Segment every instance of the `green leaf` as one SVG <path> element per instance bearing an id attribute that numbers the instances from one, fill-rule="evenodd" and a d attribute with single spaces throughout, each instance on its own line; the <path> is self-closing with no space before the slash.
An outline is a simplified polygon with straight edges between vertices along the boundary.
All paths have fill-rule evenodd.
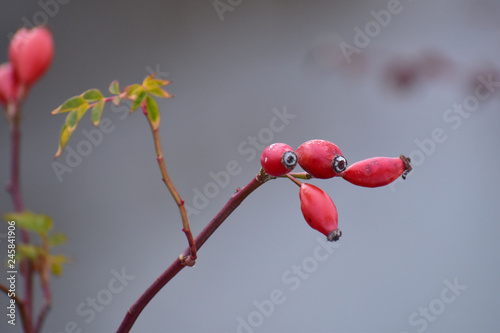
<path id="1" fill-rule="evenodd" d="M 19 263 L 22 259 L 27 258 L 31 261 L 32 261 L 36 260 L 40 253 L 43 253 L 43 249 L 39 246 L 28 244 L 21 244 L 17 246 L 17 252 L 18 256 L 16 259 L 16 263 Z"/>
<path id="2" fill-rule="evenodd" d="M 87 103 L 85 99 L 83 97 L 79 96 L 75 96 L 71 98 L 70 98 L 64 102 L 61 106 L 51 112 L 51 114 L 55 114 L 67 112 L 71 111 L 76 109 L 82 105 Z"/>
<path id="3" fill-rule="evenodd" d="M 72 133 L 76 127 L 78 120 L 78 113 L 76 109 L 72 111 L 67 115 L 65 122 L 66 127 L 70 133 Z"/>
<path id="4" fill-rule="evenodd" d="M 151 87 L 156 86 L 155 79 L 156 73 L 152 73 L 152 74 L 148 76 L 143 80 L 142 85 L 143 87 L 147 88 Z"/>
<path id="5" fill-rule="evenodd" d="M 134 84 L 127 86 L 124 90 L 126 93 L 127 97 L 132 97 L 133 99 L 135 94 L 136 96 L 136 91 L 139 87 L 140 88 L 143 90 L 142 86 L 138 84 Z"/>
<path id="6" fill-rule="evenodd" d="M 36 214 L 29 211 L 25 211 L 21 213 L 10 213 L 5 215 L 4 219 L 11 221 L 11 220 L 15 221 L 17 227 L 30 231 L 36 232 L 41 234 L 46 233 L 52 228 L 52 220 L 49 216 L 42 214 Z"/>
<path id="7" fill-rule="evenodd" d="M 59 144 L 58 149 L 56 153 L 54 158 L 56 158 L 60 156 L 65 146 L 71 135 L 71 133 L 68 129 L 66 125 L 67 124 L 64 124 L 61 129 Z"/>
<path id="8" fill-rule="evenodd" d="M 161 86 L 167 85 L 172 81 L 170 81 L 159 79 L 155 79 L 155 74 L 152 74 L 144 79 L 142 85 L 147 92 L 155 96 L 163 98 L 170 98 L 173 96 L 164 90 L 160 88 L 163 87 Z"/>
<path id="9" fill-rule="evenodd" d="M 47 241 L 49 246 L 52 247 L 58 246 L 62 244 L 66 243 L 67 239 L 66 235 L 62 233 L 56 233 L 47 238 Z"/>
<path id="10" fill-rule="evenodd" d="M 160 122 L 160 115 L 157 103 L 156 102 L 150 95 L 146 95 L 146 102 L 148 119 L 150 122 L 154 130 L 158 129 Z"/>
<path id="11" fill-rule="evenodd" d="M 171 98 L 174 96 L 164 90 L 158 87 L 157 88 L 153 88 L 148 90 L 149 93 L 155 96 L 163 98 Z"/>
<path id="12" fill-rule="evenodd" d="M 77 122 L 79 122 L 88 109 L 89 107 L 88 103 L 84 103 L 86 104 L 83 104 L 79 107 L 76 109 L 77 113 Z"/>
<path id="13" fill-rule="evenodd" d="M 67 262 L 69 261 L 67 257 L 63 255 L 52 255 L 50 256 L 51 270 L 52 274 L 56 276 L 60 276 L 62 273 L 62 265 Z"/>
<path id="14" fill-rule="evenodd" d="M 150 91 L 150 89 L 152 89 L 160 87 L 166 85 L 168 85 L 171 81 L 164 80 L 160 79 L 155 79 L 155 74 L 152 74 L 144 79 L 142 85 L 146 90 Z"/>
<path id="15" fill-rule="evenodd" d="M 102 99 L 96 103 L 93 107 L 91 113 L 91 119 L 94 125 L 96 126 L 99 124 L 104 106 L 104 99 Z"/>
<path id="16" fill-rule="evenodd" d="M 115 94 L 116 95 L 120 94 L 119 84 L 117 80 L 114 80 L 110 85 L 109 90 L 111 94 Z"/>
<path id="17" fill-rule="evenodd" d="M 69 113 L 66 119 L 65 123 L 67 127 L 67 130 L 71 133 L 74 131 L 78 123 L 88 109 L 89 106 L 87 102 L 83 103 L 85 104 L 82 104 L 77 108 Z"/>
<path id="18" fill-rule="evenodd" d="M 51 112 L 52 116 L 53 115 L 60 113 L 61 113 L 61 106 L 59 106 L 59 107 L 55 109 L 52 111 Z"/>
<path id="19" fill-rule="evenodd" d="M 92 89 L 88 90 L 81 95 L 88 103 L 95 101 L 102 100 L 103 98 L 103 96 L 101 92 L 97 89 Z"/>
<path id="20" fill-rule="evenodd" d="M 134 95 L 135 97 L 130 110 L 132 112 L 136 110 L 141 104 L 143 102 L 147 95 L 147 93 L 144 89 L 144 88 L 140 86 L 134 90 Z"/>

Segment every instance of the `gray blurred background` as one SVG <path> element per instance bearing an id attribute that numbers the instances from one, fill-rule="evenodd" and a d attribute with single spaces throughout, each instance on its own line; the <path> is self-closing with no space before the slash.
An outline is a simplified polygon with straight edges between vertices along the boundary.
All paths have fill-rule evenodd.
<path id="1" fill-rule="evenodd" d="M 252 194 L 202 247 L 196 267 L 184 270 L 151 301 L 131 331 L 137 332 L 500 332 L 499 242 L 498 177 L 499 110 L 500 4 L 496 1 L 350 1 L 140 1 L 26 1 L 2 0 L 0 7 L 0 62 L 7 61 L 8 36 L 25 23 L 47 23 L 53 31 L 56 47 L 55 57 L 49 72 L 33 89 L 23 108 L 22 187 L 26 209 L 52 216 L 56 230 L 67 234 L 69 243 L 54 250 L 72 257 L 61 278 L 52 278 L 53 307 L 42 332 L 115 332 L 129 307 L 186 247 L 178 211 L 160 178 L 148 125 L 142 115 L 108 105 L 103 113 L 114 129 L 75 166 L 58 178 L 51 165 L 65 116 L 49 114 L 66 99 L 93 87 L 105 91 L 114 78 L 123 85 L 139 82 L 152 71 L 173 82 L 167 89 L 176 98 L 159 101 L 162 116 L 161 135 L 167 168 L 186 204 L 198 210 L 189 216 L 196 235 L 221 208 L 237 187 L 245 186 L 259 170 L 260 149 L 272 142 L 285 142 L 294 147 L 309 139 L 320 138 L 336 142 L 350 163 L 374 156 L 411 155 L 415 167 L 406 181 L 378 189 L 361 188 L 339 179 L 310 181 L 327 191 L 336 203 L 343 235 L 333 250 L 322 247 L 324 236 L 308 227 L 301 214 L 297 187 L 285 179 L 269 182 Z M 6 182 L 9 175 L 9 128 L 4 118 L 0 123 L 0 177 Z M 83 132 L 94 128 L 86 115 L 67 145 L 75 150 L 87 140 Z M 220 174 L 231 160 L 239 167 L 226 186 L 215 186 L 210 172 Z M 20 320 L 14 330 L 5 317 L 7 297 L 0 296 L 0 332 L 21 332 Z M 0 213 L 12 211 L 12 202 L 5 191 L 0 191 Z M 277 131 L 270 130 L 274 116 L 285 113 L 290 116 Z M 196 202 L 196 193 L 207 187 L 211 198 Z M 346 59 L 341 50 L 348 44 L 356 49 Z M 0 238 L 1 253 L 6 253 L 7 243 Z M 67 149 L 57 161 L 66 165 Z M 476 91 L 486 97 L 477 104 Z M 251 137 L 256 137 L 258 149 L 251 146 Z M 128 276 L 120 284 L 115 274 Z M 87 302 L 97 299 L 94 308 Z"/>

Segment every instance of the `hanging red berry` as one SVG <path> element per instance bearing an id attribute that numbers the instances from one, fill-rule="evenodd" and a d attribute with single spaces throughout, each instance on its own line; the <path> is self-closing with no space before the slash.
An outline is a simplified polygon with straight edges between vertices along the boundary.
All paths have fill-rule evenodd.
<path id="1" fill-rule="evenodd" d="M 343 233 L 338 228 L 338 215 L 336 207 L 333 201 L 328 194 L 319 188 L 311 184 L 303 183 L 300 188 L 299 194 L 301 203 L 301 210 L 306 221 L 312 228 L 326 235 L 329 241 L 337 241 Z"/>
<path id="2" fill-rule="evenodd" d="M 407 174 L 412 170 L 410 163 L 410 159 L 407 157 L 402 155 L 398 158 L 378 157 L 371 158 L 357 162 L 348 167 L 342 174 L 342 177 L 346 180 L 358 186 L 371 187 L 378 187 L 388 185 L 402 175 L 403 179 L 405 179 Z"/>
<path id="3" fill-rule="evenodd" d="M 4 63 L 0 65 L 0 104 L 7 105 L 11 101 L 15 101 L 17 97 L 17 92 L 18 88 L 17 85 L 17 81 L 15 77 L 13 69 L 10 63 Z"/>
<path id="4" fill-rule="evenodd" d="M 39 26 L 30 30 L 26 28 L 21 28 L 15 33 L 9 46 L 9 57 L 19 82 L 28 86 L 32 85 L 36 81 L 45 73 L 52 61 L 54 50 L 54 45 L 51 32 L 45 27 Z"/>
<path id="5" fill-rule="evenodd" d="M 294 169 L 297 163 L 297 156 L 294 151 L 289 145 L 282 143 L 274 143 L 264 149 L 261 155 L 261 165 L 265 172 L 272 176 L 278 177 L 288 173 Z"/>
<path id="6" fill-rule="evenodd" d="M 342 155 L 342 153 L 338 147 L 331 142 L 324 140 L 310 140 L 299 146 L 297 150 L 298 162 L 301 167 L 307 172 L 316 178 L 326 179 L 334 177 L 345 170 L 347 166 L 347 160 Z"/>

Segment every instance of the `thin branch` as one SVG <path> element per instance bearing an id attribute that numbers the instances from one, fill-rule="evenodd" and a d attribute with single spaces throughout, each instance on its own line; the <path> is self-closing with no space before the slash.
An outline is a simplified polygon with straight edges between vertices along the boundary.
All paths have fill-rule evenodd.
<path id="1" fill-rule="evenodd" d="M 163 287 L 185 267 L 182 262 L 181 258 L 190 254 L 190 248 L 187 248 L 180 257 L 173 262 L 140 297 L 129 309 L 116 333 L 122 333 L 129 332 L 133 325 L 144 308 Z M 195 240 L 195 246 L 199 249 L 215 231 L 226 219 L 241 203 L 244 199 L 265 182 L 271 178 L 262 171 L 255 177 L 249 183 L 234 194 L 220 211 L 199 234 Z"/>
<path id="2" fill-rule="evenodd" d="M 51 299 L 49 295 L 49 298 L 45 298 L 44 303 L 41 310 L 40 310 L 34 330 L 35 333 L 37 333 L 41 332 L 42 327 L 48 313 L 51 308 Z M 50 289 L 48 289 L 49 294 L 50 293 Z M 45 287 L 44 289 L 44 295 L 45 293 Z"/>
<path id="3" fill-rule="evenodd" d="M 21 192 L 20 177 L 20 149 L 21 133 L 20 129 L 22 100 L 24 99 L 24 89 L 20 89 L 22 90 L 16 103 L 9 103 L 7 107 L 7 117 L 9 121 L 11 140 L 11 174 L 7 189 L 12 199 L 15 211 L 22 212 L 24 208 Z M 23 324 L 27 333 L 32 332 L 32 319 L 33 293 L 32 289 L 33 283 L 33 268 L 31 263 L 26 258 L 20 262 L 20 268 L 21 274 L 24 278 L 25 293 L 24 300 L 18 304 L 24 309 L 21 313 Z M 21 230 L 21 241 L 27 245 L 30 241 L 29 233 L 25 230 Z"/>
<path id="4" fill-rule="evenodd" d="M 145 104 L 142 107 L 145 115 L 151 128 L 152 134 L 153 136 L 158 165 L 161 171 L 162 179 L 178 206 L 182 221 L 183 227 L 183 231 L 185 234 L 189 244 L 190 252 L 185 256 L 180 259 L 185 265 L 194 266 L 197 256 L 197 249 L 190 227 L 187 214 L 184 203 L 172 182 L 168 174 L 164 161 L 159 135 L 158 128 L 154 128 L 152 123 L 147 116 L 147 110 Z"/>
<path id="5" fill-rule="evenodd" d="M 39 271 L 39 276 L 44 299 L 42 307 L 39 312 L 33 331 L 35 333 L 40 333 L 44 322 L 48 314 L 52 304 L 51 299 L 51 292 L 49 282 L 49 276 L 50 276 L 48 260 L 46 256 L 43 261 L 45 261 L 42 265 L 41 271 Z"/>
<path id="6" fill-rule="evenodd" d="M 25 332 L 31 332 L 31 325 L 29 321 L 29 317 L 26 312 L 26 308 L 23 301 L 16 295 L 13 295 L 11 298 L 15 300 L 16 303 L 15 303 L 18 308 L 19 309 L 22 323 Z M 2 290 L 9 298 L 9 288 L 2 284 L 0 284 L 0 290 Z"/>
<path id="7" fill-rule="evenodd" d="M 11 147 L 11 174 L 7 189 L 12 199 L 15 211 L 18 212 L 22 212 L 24 208 L 23 205 L 21 193 L 20 178 L 20 141 L 21 137 L 20 128 L 20 113 L 16 104 L 10 103 L 8 106 L 8 117 L 10 125 Z M 25 241 L 24 236 L 22 241 Z"/>
<path id="8" fill-rule="evenodd" d="M 290 173 L 280 177 L 286 177 L 291 176 L 297 179 L 302 179 L 306 180 L 314 178 L 312 175 L 306 172 L 302 172 L 298 173 Z"/>
<path id="9" fill-rule="evenodd" d="M 8 287 L 3 284 L 0 283 L 0 290 L 4 292 L 9 298 L 13 298 L 16 302 L 16 304 L 21 304 L 22 302 L 22 301 L 18 296 L 14 294 L 15 295 L 9 296 L 9 294 L 10 292 Z"/>
<path id="10" fill-rule="evenodd" d="M 106 96 L 103 100 L 104 103 L 111 102 L 109 101 L 113 102 L 114 99 L 118 97 L 121 99 L 126 98 L 127 94 L 126 92 L 122 92 L 122 93 L 113 96 L 107 97 Z M 89 103 L 89 108 L 91 108 L 100 102 L 95 102 L 93 103 Z"/>
<path id="11" fill-rule="evenodd" d="M 287 177 L 298 186 L 301 187 L 302 183 L 303 182 L 301 182 L 296 178 L 293 176 L 289 174 L 286 174 Z"/>
<path id="12" fill-rule="evenodd" d="M 49 281 L 50 279 L 50 272 L 49 247 L 46 235 L 42 233 L 41 237 L 42 239 L 42 243 L 45 254 L 42 258 L 41 270 L 39 274 L 41 285 L 42 293 L 43 291 L 44 302 L 38 316 L 34 329 L 34 333 L 40 333 L 41 329 L 47 315 L 51 307 L 51 293 Z"/>

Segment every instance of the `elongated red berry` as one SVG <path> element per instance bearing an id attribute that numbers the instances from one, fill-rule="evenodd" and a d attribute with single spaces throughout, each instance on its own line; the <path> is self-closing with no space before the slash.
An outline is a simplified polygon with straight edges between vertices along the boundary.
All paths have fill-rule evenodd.
<path id="1" fill-rule="evenodd" d="M 333 201 L 328 194 L 319 188 L 311 184 L 303 183 L 300 188 L 299 194 L 301 203 L 301 210 L 306 221 L 312 228 L 326 235 L 329 241 L 337 241 L 343 233 L 338 228 L 338 215 L 336 207 Z"/>
<path id="2" fill-rule="evenodd" d="M 407 157 L 402 155 L 396 158 L 380 157 L 371 158 L 357 162 L 348 167 L 342 174 L 342 177 L 346 180 L 358 186 L 371 187 L 378 187 L 388 185 L 402 175 L 403 179 L 405 179 L 407 174 L 412 170 L 410 163 L 410 159 Z"/>
<path id="3" fill-rule="evenodd" d="M 10 42 L 9 49 L 9 58 L 18 79 L 19 83 L 28 86 L 32 85 L 36 81 L 46 72 L 52 61 L 54 50 L 54 45 L 51 32 L 45 27 L 39 26 L 30 30 L 26 28 L 22 28 L 17 31 Z"/>
<path id="4" fill-rule="evenodd" d="M 297 156 L 294 151 L 289 145 L 282 143 L 274 143 L 264 149 L 261 155 L 261 165 L 265 172 L 272 176 L 278 177 L 288 173 L 294 169 L 297 163 Z"/>
<path id="5" fill-rule="evenodd" d="M 18 87 L 16 78 L 12 67 L 10 63 L 5 63 L 0 65 L 0 103 L 5 106 L 8 102 L 16 100 Z"/>
<path id="6" fill-rule="evenodd" d="M 324 140 L 310 140 L 299 146 L 297 150 L 298 162 L 301 167 L 307 172 L 316 178 L 326 179 L 336 176 L 345 170 L 347 166 L 347 160 L 342 155 L 342 153 L 338 147 L 331 142 Z"/>

